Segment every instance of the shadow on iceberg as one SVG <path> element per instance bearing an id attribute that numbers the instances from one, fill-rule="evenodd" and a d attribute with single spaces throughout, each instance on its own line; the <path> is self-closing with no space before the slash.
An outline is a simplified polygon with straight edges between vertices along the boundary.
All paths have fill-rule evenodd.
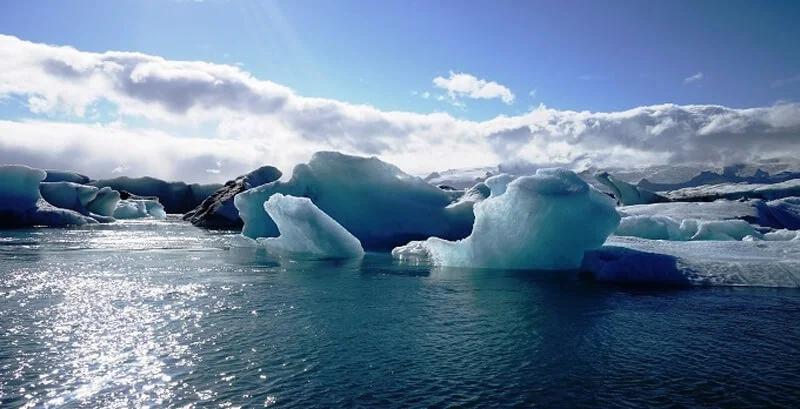
<path id="1" fill-rule="evenodd" d="M 647 286 L 666 286 L 687 287 L 693 285 L 686 271 L 679 266 L 677 257 L 669 255 L 641 251 L 623 247 L 609 246 L 586 252 L 579 273 L 581 279 L 628 285 Z"/>

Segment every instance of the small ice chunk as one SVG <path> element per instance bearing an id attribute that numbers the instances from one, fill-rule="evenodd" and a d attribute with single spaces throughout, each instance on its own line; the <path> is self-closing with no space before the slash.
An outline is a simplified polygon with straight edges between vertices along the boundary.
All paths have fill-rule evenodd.
<path id="1" fill-rule="evenodd" d="M 120 200 L 116 205 L 113 217 L 119 219 L 134 219 L 147 217 L 148 215 L 145 203 L 143 201 L 135 200 Z"/>

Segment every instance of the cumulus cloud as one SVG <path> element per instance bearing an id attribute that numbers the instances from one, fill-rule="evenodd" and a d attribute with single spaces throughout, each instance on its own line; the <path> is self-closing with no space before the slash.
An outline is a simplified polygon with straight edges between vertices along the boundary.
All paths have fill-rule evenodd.
<path id="1" fill-rule="evenodd" d="M 483 79 L 479 79 L 470 74 L 464 73 L 455 73 L 451 70 L 448 78 L 440 77 L 436 77 L 433 82 L 436 87 L 446 90 L 451 98 L 466 97 L 474 99 L 500 99 L 506 104 L 512 104 L 515 99 L 515 95 L 506 87 L 493 81 L 487 81 Z"/>
<path id="2" fill-rule="evenodd" d="M 332 149 L 354 154 L 378 156 L 416 174 L 450 168 L 484 166 L 517 160 L 540 163 L 590 162 L 597 166 L 612 166 L 691 163 L 722 164 L 757 158 L 800 154 L 800 104 L 788 103 L 742 110 L 712 105 L 656 105 L 615 112 L 564 111 L 540 106 L 522 115 L 497 117 L 486 121 L 463 120 L 444 113 L 423 114 L 399 111 L 384 111 L 369 105 L 356 105 L 329 99 L 304 97 L 279 84 L 257 78 L 235 66 L 193 61 L 176 61 L 139 53 L 123 52 L 89 53 L 70 48 L 27 42 L 8 36 L 0 36 L 0 98 L 26 102 L 32 112 L 84 117 L 97 102 L 109 103 L 124 117 L 137 118 L 136 127 L 113 124 L 86 124 L 81 121 L 27 120 L 0 121 L 0 161 L 49 168 L 69 168 L 97 177 L 109 176 L 115 169 L 124 169 L 126 173 L 192 181 L 223 181 L 264 164 L 274 164 L 289 174 L 293 164 L 307 160 L 314 151 Z M 195 138 L 190 134 L 198 123 L 212 129 Z M 166 131 L 182 127 L 181 137 Z"/>
<path id="3" fill-rule="evenodd" d="M 697 72 L 697 73 L 688 77 L 683 80 L 684 84 L 689 84 L 700 80 L 704 78 L 704 74 L 701 72 Z"/>

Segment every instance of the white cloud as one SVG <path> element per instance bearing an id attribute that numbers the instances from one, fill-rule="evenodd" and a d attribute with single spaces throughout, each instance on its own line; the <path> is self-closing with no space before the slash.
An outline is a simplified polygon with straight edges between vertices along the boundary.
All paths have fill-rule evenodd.
<path id="1" fill-rule="evenodd" d="M 533 90 L 529 91 L 529 96 L 532 98 L 536 98 L 538 89 L 531 89 Z"/>
<path id="2" fill-rule="evenodd" d="M 378 156 L 416 174 L 449 168 L 484 166 L 515 160 L 545 163 L 573 163 L 579 159 L 600 166 L 615 166 L 699 162 L 720 164 L 757 158 L 800 154 L 800 104 L 788 103 L 748 109 L 736 109 L 712 105 L 656 105 L 615 112 L 562 111 L 540 106 L 526 113 L 483 121 L 462 120 L 445 113 L 422 114 L 399 111 L 383 111 L 369 105 L 355 105 L 335 100 L 303 97 L 286 87 L 257 78 L 235 66 L 193 61 L 175 61 L 138 53 L 95 53 L 22 41 L 14 37 L 0 35 L 0 97 L 12 103 L 26 102 L 33 112 L 69 114 L 62 122 L 39 120 L 0 121 L 0 163 L 22 163 L 45 168 L 69 168 L 97 177 L 110 176 L 115 169 L 125 169 L 125 173 L 199 182 L 228 179 L 268 163 L 290 174 L 293 164 L 304 161 L 316 150 L 338 150 L 348 153 Z M 79 123 L 68 119 L 86 114 L 100 100 L 114 107 L 123 118 L 136 120 L 137 128 L 123 125 L 129 120 L 102 125 Z M 195 138 L 191 134 L 201 124 L 210 130 Z M 182 128 L 181 137 L 169 131 Z"/>
<path id="3" fill-rule="evenodd" d="M 701 72 L 697 72 L 697 73 L 693 75 L 688 77 L 683 80 L 684 84 L 687 84 L 695 82 L 700 80 L 704 78 L 704 74 Z"/>
<path id="4" fill-rule="evenodd" d="M 430 98 L 430 92 L 426 92 L 428 91 L 424 92 L 423 92 L 421 96 L 422 96 L 423 99 L 427 99 Z"/>
<path id="5" fill-rule="evenodd" d="M 465 73 L 455 73 L 451 70 L 448 78 L 440 77 L 436 77 L 433 82 L 436 87 L 446 90 L 451 98 L 455 99 L 459 97 L 468 97 L 474 99 L 492 99 L 496 98 L 500 99 L 506 104 L 512 104 L 515 99 L 515 95 L 506 87 L 493 81 L 487 81 L 483 79 L 479 79 L 472 75 Z"/>

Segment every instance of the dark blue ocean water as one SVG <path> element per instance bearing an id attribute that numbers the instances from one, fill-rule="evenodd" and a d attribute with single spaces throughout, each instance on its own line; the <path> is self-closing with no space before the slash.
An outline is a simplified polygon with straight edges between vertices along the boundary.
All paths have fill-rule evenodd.
<path id="1" fill-rule="evenodd" d="M 229 247 L 230 235 L 209 233 L 174 222 L 129 222 L 85 229 L 0 231 L 0 407 L 192 408 L 284 407 L 797 407 L 800 400 L 800 291 L 752 288 L 637 289 L 608 286 L 580 280 L 570 274 L 432 268 L 398 265 L 386 254 L 369 254 L 360 262 L 293 262 L 272 260 L 262 251 Z"/>

